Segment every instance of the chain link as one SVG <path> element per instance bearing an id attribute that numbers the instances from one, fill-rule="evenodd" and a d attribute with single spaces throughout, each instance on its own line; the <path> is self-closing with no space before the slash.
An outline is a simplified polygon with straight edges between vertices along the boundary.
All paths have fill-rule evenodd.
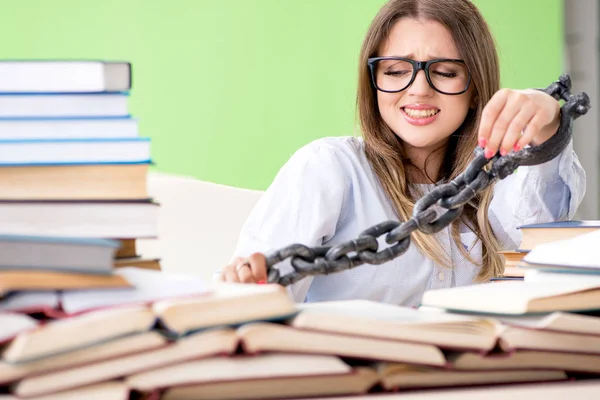
<path id="1" fill-rule="evenodd" d="M 558 81 L 554 82 L 543 91 L 557 99 L 567 102 L 561 107 L 561 119 L 558 131 L 549 140 L 538 146 L 531 147 L 503 156 L 496 155 L 490 159 L 485 158 L 482 148 L 476 148 L 473 159 L 464 172 L 449 182 L 438 186 L 418 200 L 415 204 L 412 217 L 404 222 L 386 221 L 373 226 L 360 233 L 358 238 L 330 247 L 310 247 L 300 244 L 293 244 L 267 255 L 268 281 L 286 286 L 312 275 L 326 275 L 339 272 L 367 264 L 378 265 L 396 258 L 404 253 L 410 245 L 410 236 L 416 229 L 426 234 L 432 234 L 440 231 L 459 218 L 465 205 L 487 187 L 513 173 L 518 166 L 537 165 L 553 159 L 565 149 L 571 139 L 573 120 L 587 113 L 590 107 L 590 100 L 586 93 L 570 94 L 571 84 L 569 75 L 561 75 Z M 275 265 L 290 258 L 293 272 L 282 275 Z M 446 210 L 440 215 L 433 209 L 437 205 Z M 384 239 L 389 246 L 380 249 L 380 239 Z"/>

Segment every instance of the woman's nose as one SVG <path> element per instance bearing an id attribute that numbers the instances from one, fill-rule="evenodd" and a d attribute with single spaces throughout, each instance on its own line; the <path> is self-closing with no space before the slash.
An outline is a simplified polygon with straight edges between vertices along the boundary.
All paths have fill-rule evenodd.
<path id="1" fill-rule="evenodd" d="M 427 80 L 426 75 L 424 70 L 417 71 L 417 73 L 413 82 L 407 90 L 409 95 L 418 96 L 424 96 L 431 95 L 433 91 L 429 84 Z"/>

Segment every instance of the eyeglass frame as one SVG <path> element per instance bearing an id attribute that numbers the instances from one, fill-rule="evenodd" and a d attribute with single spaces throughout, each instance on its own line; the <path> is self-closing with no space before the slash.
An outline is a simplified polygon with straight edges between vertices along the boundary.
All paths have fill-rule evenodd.
<path id="1" fill-rule="evenodd" d="M 371 77 L 371 83 L 375 89 L 387 93 L 397 93 L 405 90 L 413 84 L 417 74 L 421 70 L 423 70 L 425 74 L 427 82 L 432 89 L 439 93 L 447 95 L 459 95 L 464 93 L 469 89 L 471 81 L 471 75 L 467 68 L 468 80 L 465 89 L 460 92 L 452 93 L 444 92 L 435 87 L 431 80 L 429 73 L 429 68 L 432 64 L 445 61 L 462 63 L 466 67 L 464 60 L 460 59 L 437 59 L 426 61 L 418 61 L 402 57 L 388 56 L 383 57 L 374 57 L 368 58 L 368 65 Z M 413 68 L 412 76 L 408 84 L 403 88 L 399 90 L 383 90 L 377 85 L 376 78 L 375 64 L 382 60 L 395 60 L 409 62 Z"/>

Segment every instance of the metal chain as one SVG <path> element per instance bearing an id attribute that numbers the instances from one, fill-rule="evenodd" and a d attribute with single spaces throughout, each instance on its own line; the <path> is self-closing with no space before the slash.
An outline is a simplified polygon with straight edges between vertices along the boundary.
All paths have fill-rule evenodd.
<path id="1" fill-rule="evenodd" d="M 474 158 L 463 173 L 447 183 L 439 185 L 416 202 L 412 217 L 406 222 L 386 221 L 373 226 L 359 234 L 358 238 L 330 247 L 310 247 L 300 244 L 293 244 L 267 255 L 268 282 L 280 284 L 286 286 L 312 275 L 325 275 L 343 271 L 365 264 L 378 265 L 389 261 L 403 254 L 409 247 L 411 233 L 418 230 L 426 234 L 432 234 L 440 231 L 449 225 L 461 215 L 464 205 L 497 180 L 501 180 L 515 171 L 518 166 L 538 165 L 553 159 L 565 149 L 571 139 L 572 131 L 572 121 L 582 115 L 586 114 L 590 107 L 590 100 L 586 93 L 570 94 L 571 84 L 570 76 L 564 74 L 543 91 L 559 100 L 565 101 L 561 108 L 561 117 L 559 129 L 549 140 L 538 146 L 528 147 L 520 151 L 501 156 L 497 154 L 490 159 L 486 159 L 481 148 L 476 148 Z M 275 265 L 290 258 L 294 271 L 282 276 Z M 388 247 L 379 250 L 378 238 L 385 236 Z M 436 204 L 447 210 L 439 216 L 433 208 Z"/>

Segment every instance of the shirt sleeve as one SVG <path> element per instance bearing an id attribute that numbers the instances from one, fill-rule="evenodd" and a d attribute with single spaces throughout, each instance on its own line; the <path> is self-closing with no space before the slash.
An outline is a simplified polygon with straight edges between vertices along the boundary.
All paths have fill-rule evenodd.
<path id="1" fill-rule="evenodd" d="M 572 219 L 584 196 L 586 185 L 586 178 L 585 173 L 573 149 L 571 140 L 567 147 L 555 158 L 543 164 L 532 166 L 518 167 L 515 173 L 496 183 L 493 198 L 490 205 L 489 216 L 491 225 L 503 248 L 507 250 L 515 250 L 521 243 L 521 232 L 517 227 L 527 224 L 539 223 Z"/>
<path id="2" fill-rule="evenodd" d="M 341 211 L 347 184 L 347 180 L 334 148 L 326 144 L 315 141 L 297 151 L 281 169 L 272 183 L 258 202 L 241 230 L 234 256 L 247 256 L 254 252 L 266 253 L 296 243 L 312 246 L 319 246 L 334 235 Z M 313 278 L 307 277 L 288 288 L 295 301 L 303 302 Z M 282 274 L 294 271 L 288 259 L 277 266 Z"/>

